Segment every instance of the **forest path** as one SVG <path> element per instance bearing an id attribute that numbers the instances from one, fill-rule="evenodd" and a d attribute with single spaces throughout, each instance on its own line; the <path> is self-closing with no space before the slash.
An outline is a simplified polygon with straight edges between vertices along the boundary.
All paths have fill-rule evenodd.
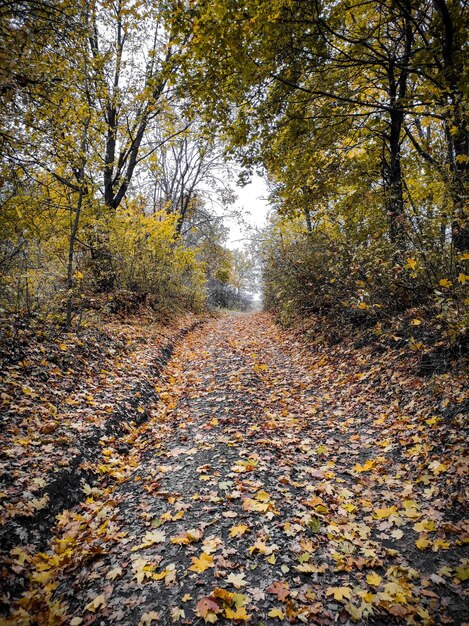
<path id="1" fill-rule="evenodd" d="M 98 624 L 244 623 L 263 624 L 291 623 L 324 624 L 355 622 L 381 624 L 463 623 L 464 605 L 460 569 L 461 548 L 457 512 L 447 521 L 437 484 L 446 468 L 427 456 L 422 469 L 406 451 L 401 428 L 409 435 L 414 423 L 397 427 L 386 404 L 402 392 L 393 387 L 387 399 L 379 385 L 357 404 L 355 387 L 371 369 L 371 362 L 341 375 L 322 353 L 312 353 L 305 344 L 280 331 L 266 314 L 231 314 L 212 321 L 192 333 L 176 349 L 158 391 L 165 404 L 164 417 L 158 416 L 128 438 L 134 449 L 126 457 L 118 455 L 112 441 L 103 442 L 102 474 L 115 479 L 110 486 L 85 487 L 89 498 L 82 507 L 60 515 L 56 535 L 47 554 L 34 556 L 33 585 L 15 619 L 22 613 L 40 615 L 39 623 Z M 396 384 L 384 379 L 386 389 Z"/>

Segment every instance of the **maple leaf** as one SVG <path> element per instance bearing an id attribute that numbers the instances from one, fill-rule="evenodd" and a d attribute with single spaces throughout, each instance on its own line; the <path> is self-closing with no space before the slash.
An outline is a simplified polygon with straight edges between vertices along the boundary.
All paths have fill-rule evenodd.
<path id="1" fill-rule="evenodd" d="M 249 588 L 249 591 L 254 600 L 260 601 L 265 599 L 265 594 L 263 590 L 261 588 L 257 587 L 252 587 L 254 588 Z"/>
<path id="2" fill-rule="evenodd" d="M 415 544 L 419 550 L 424 550 L 431 545 L 431 542 L 427 539 L 425 535 L 422 535 L 416 540 Z"/>
<path id="3" fill-rule="evenodd" d="M 184 610 L 177 607 L 173 607 L 171 610 L 171 614 L 172 622 L 176 622 L 180 620 L 185 618 L 185 612 Z"/>
<path id="4" fill-rule="evenodd" d="M 371 573 L 369 573 L 366 577 L 368 584 L 378 587 L 381 583 L 383 578 L 376 573 L 374 572 Z"/>
<path id="5" fill-rule="evenodd" d="M 436 530 L 437 528 L 436 522 L 433 520 L 422 520 L 422 521 L 414 524 L 413 529 L 417 532 L 427 532 L 427 531 L 431 532 Z"/>
<path id="6" fill-rule="evenodd" d="M 318 533 L 320 531 L 321 527 L 321 521 L 316 517 L 311 517 L 311 518 L 307 523 L 308 528 L 314 533 Z"/>
<path id="7" fill-rule="evenodd" d="M 365 608 L 370 606 L 371 605 L 366 605 L 366 603 L 362 603 L 360 607 L 357 607 L 350 602 L 349 602 L 345 605 L 345 609 L 347 612 L 351 617 L 353 621 L 358 621 L 362 619 L 364 612 Z"/>
<path id="8" fill-rule="evenodd" d="M 178 545 L 187 545 L 199 541 L 203 535 L 203 531 L 200 529 L 190 529 L 172 538 L 171 539 L 171 543 Z"/>
<path id="9" fill-rule="evenodd" d="M 106 605 L 104 594 L 102 594 L 97 596 L 92 600 L 85 606 L 85 611 L 95 612 L 96 611 L 101 608 L 104 608 Z"/>
<path id="10" fill-rule="evenodd" d="M 244 573 L 236 574 L 232 573 L 226 578 L 226 582 L 233 585 L 236 589 L 239 589 L 248 584 L 247 583 L 244 579 L 245 578 L 245 574 Z"/>
<path id="11" fill-rule="evenodd" d="M 42 498 L 38 498 L 30 500 L 28 504 L 36 510 L 38 511 L 46 507 L 49 501 L 49 497 L 46 493 Z"/>
<path id="12" fill-rule="evenodd" d="M 446 472 L 449 466 L 446 464 L 436 460 L 432 462 L 431 462 L 428 467 L 435 475 Z"/>
<path id="13" fill-rule="evenodd" d="M 242 524 L 235 526 L 231 527 L 230 532 L 230 537 L 242 536 L 243 535 L 249 530 L 249 527 L 243 524 Z"/>
<path id="14" fill-rule="evenodd" d="M 236 594 L 227 591 L 227 590 L 220 588 L 215 588 L 213 592 L 212 591 L 212 596 L 216 598 L 220 598 L 222 600 L 229 606 L 230 606 L 234 603 Z"/>
<path id="15" fill-rule="evenodd" d="M 253 498 L 261 502 L 268 502 L 270 499 L 270 495 L 266 492 L 263 490 L 259 490 L 261 491 L 256 492 Z"/>
<path id="16" fill-rule="evenodd" d="M 372 469 L 377 461 L 372 460 L 368 459 L 363 465 L 357 464 L 353 467 L 353 470 L 360 473 L 362 472 L 366 472 Z"/>
<path id="17" fill-rule="evenodd" d="M 267 591 L 275 595 L 276 595 L 277 599 L 283 602 L 287 598 L 290 593 L 288 583 L 282 582 L 275 582 L 267 588 Z"/>
<path id="18" fill-rule="evenodd" d="M 161 543 L 165 541 L 166 537 L 165 533 L 156 529 L 155 531 L 146 532 L 142 543 L 134 547 L 130 550 L 133 552 L 143 548 L 149 547 L 157 543 Z"/>
<path id="19" fill-rule="evenodd" d="M 275 510 L 274 505 L 270 502 L 263 502 L 259 501 L 249 498 L 245 498 L 243 502 L 243 509 L 247 511 L 254 511 L 262 513 L 265 513 L 271 510 Z"/>
<path id="20" fill-rule="evenodd" d="M 210 554 L 216 551 L 218 548 L 222 543 L 221 539 L 218 537 L 210 537 L 206 539 L 205 539 L 203 543 L 203 552 Z"/>
<path id="21" fill-rule="evenodd" d="M 303 563 L 294 567 L 295 571 L 297 571 L 303 573 L 321 573 L 325 570 L 311 563 Z"/>
<path id="22" fill-rule="evenodd" d="M 189 567 L 189 570 L 194 571 L 198 573 L 202 573 L 207 569 L 214 566 L 213 560 L 212 556 L 204 552 L 203 551 L 199 557 L 191 557 L 193 565 Z"/>
<path id="23" fill-rule="evenodd" d="M 395 529 L 390 533 L 392 537 L 398 540 L 402 538 L 404 534 L 402 530 L 400 529 Z"/>
<path id="24" fill-rule="evenodd" d="M 285 619 L 285 614 L 281 609 L 277 608 L 273 608 L 268 612 L 268 616 L 273 618 L 277 618 L 282 620 Z"/>
<path id="25" fill-rule="evenodd" d="M 210 596 L 202 598 L 197 604 L 196 607 L 196 613 L 199 617 L 203 617 L 205 620 L 209 615 L 211 613 L 215 613 L 220 612 L 221 608 L 217 601 L 213 597 Z"/>
<path id="26" fill-rule="evenodd" d="M 123 571 L 121 567 L 117 567 L 109 571 L 106 575 L 106 579 L 110 580 L 114 580 L 118 577 L 122 575 Z"/>
<path id="27" fill-rule="evenodd" d="M 377 519 L 382 519 L 390 517 L 392 515 L 397 513 L 397 507 L 395 506 L 390 506 L 392 507 L 387 507 L 376 509 L 374 511 L 374 515 L 375 515 Z"/>
<path id="28" fill-rule="evenodd" d="M 345 598 L 350 599 L 351 597 L 351 589 L 347 587 L 330 587 L 326 589 L 326 595 L 333 595 L 335 600 L 341 601 Z"/>
<path id="29" fill-rule="evenodd" d="M 454 573 L 455 571 L 455 576 L 459 581 L 463 582 L 469 579 L 469 563 L 467 562 L 455 568 Z"/>
<path id="30" fill-rule="evenodd" d="M 154 611 L 149 611 L 151 612 L 147 612 L 142 615 L 139 622 L 139 626 L 149 626 L 151 625 L 153 621 L 159 621 L 160 619 L 160 614 Z"/>
<path id="31" fill-rule="evenodd" d="M 250 619 L 251 615 L 248 615 L 245 607 L 239 607 L 234 610 L 228 607 L 226 608 L 225 609 L 225 617 L 229 619 L 240 620 L 242 620 L 246 621 Z"/>
<path id="32" fill-rule="evenodd" d="M 270 547 L 261 540 L 257 540 L 254 545 L 248 548 L 249 553 L 252 554 L 256 552 L 266 555 L 271 555 L 279 547 L 273 543 Z"/>
<path id="33" fill-rule="evenodd" d="M 146 559 L 135 559 L 132 563 L 132 568 L 135 574 L 138 583 L 140 584 L 147 578 L 152 577 L 153 564 Z"/>

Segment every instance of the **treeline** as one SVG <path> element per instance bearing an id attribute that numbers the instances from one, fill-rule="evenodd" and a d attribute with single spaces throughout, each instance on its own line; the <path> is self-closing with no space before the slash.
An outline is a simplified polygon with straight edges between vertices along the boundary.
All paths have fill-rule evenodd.
<path id="1" fill-rule="evenodd" d="M 189 4 L 175 0 L 171 8 L 174 37 L 185 44 L 183 68 L 201 108 L 229 137 L 232 152 L 250 169 L 261 168 L 267 173 L 276 214 L 263 239 L 265 298 L 267 306 L 277 309 L 284 318 L 314 312 L 374 319 L 416 306 L 436 316 L 446 336 L 454 340 L 467 330 L 467 288 L 469 268 L 467 78 L 467 12 L 461 0 L 354 0 L 295 2 L 288 0 L 248 0 L 244 1 L 200 0 Z"/>
<path id="2" fill-rule="evenodd" d="M 245 276 L 237 270 L 239 253 L 225 248 L 226 231 L 219 214 L 228 211 L 234 199 L 222 147 L 187 106 L 190 96 L 180 81 L 180 46 L 175 42 L 160 6 L 148 0 L 19 1 L 0 5 L 0 118 L 1 122 L 0 205 L 0 308 L 7 317 L 13 314 L 23 319 L 35 317 L 71 326 L 90 308 L 131 311 L 144 301 L 163 317 L 189 310 L 200 311 L 209 302 L 237 307 L 240 292 L 245 286 Z"/>

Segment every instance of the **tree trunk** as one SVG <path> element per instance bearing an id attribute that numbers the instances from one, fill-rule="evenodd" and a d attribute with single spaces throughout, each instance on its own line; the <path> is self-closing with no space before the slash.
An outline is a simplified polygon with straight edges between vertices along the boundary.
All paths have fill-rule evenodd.
<path id="1" fill-rule="evenodd" d="M 465 43 L 458 38 L 458 16 L 452 15 L 451 8 L 445 0 L 432 0 L 442 23 L 441 47 L 443 66 L 443 82 L 446 90 L 449 107 L 449 114 L 446 121 L 447 127 L 446 133 L 450 157 L 449 163 L 451 174 L 450 192 L 453 202 L 452 239 L 455 250 L 462 252 L 469 249 L 469 218 L 467 189 L 468 183 L 469 136 L 463 107 L 464 96 L 459 85 L 461 78 L 464 74 L 464 60 L 465 56 L 463 51 Z"/>
<path id="2" fill-rule="evenodd" d="M 312 234 L 313 230 L 312 226 L 311 215 L 309 208 L 310 207 L 305 206 L 304 209 L 305 218 L 307 227 L 308 234 Z"/>
<path id="3" fill-rule="evenodd" d="M 390 114 L 389 153 L 389 160 L 385 162 L 386 207 L 390 222 L 390 238 L 393 243 L 402 246 L 404 242 L 404 218 L 405 214 L 404 205 L 401 160 L 401 148 L 400 139 L 403 120 L 403 112 L 398 109 L 393 109 Z"/>

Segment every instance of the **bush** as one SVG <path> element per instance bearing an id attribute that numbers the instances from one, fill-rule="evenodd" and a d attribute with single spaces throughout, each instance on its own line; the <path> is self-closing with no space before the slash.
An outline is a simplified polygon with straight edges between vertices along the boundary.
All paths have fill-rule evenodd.
<path id="1" fill-rule="evenodd" d="M 411 247 L 399 255 L 384 237 L 370 235 L 360 241 L 356 232 L 344 232 L 337 226 L 324 224 L 309 233 L 300 219 L 277 217 L 267 230 L 262 250 L 264 282 L 264 301 L 266 308 L 275 309 L 280 319 L 288 324 L 294 317 L 315 314 L 344 317 L 362 322 L 374 322 L 416 306 L 438 319 L 446 337 L 452 342 L 465 333 L 468 323 L 466 301 L 467 283 L 463 275 L 451 280 L 451 258 L 443 251 L 421 250 Z"/>

